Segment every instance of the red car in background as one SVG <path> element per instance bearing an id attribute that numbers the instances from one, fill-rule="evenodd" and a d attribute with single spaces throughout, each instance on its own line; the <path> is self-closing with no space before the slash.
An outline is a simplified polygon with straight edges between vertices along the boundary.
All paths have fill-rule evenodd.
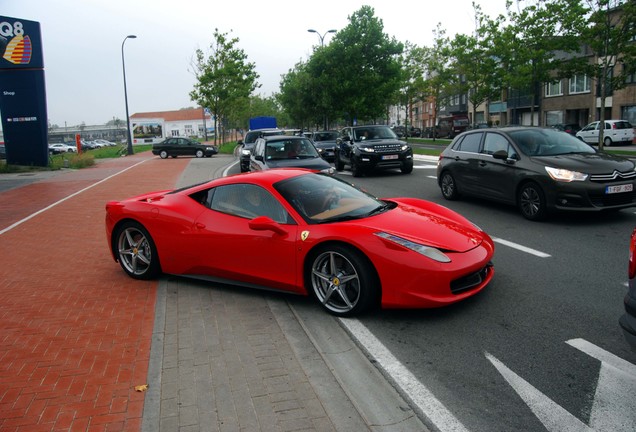
<path id="1" fill-rule="evenodd" d="M 380 306 L 388 308 L 419 308 L 449 305 L 475 295 L 491 281 L 494 271 L 491 261 L 494 253 L 494 242 L 486 233 L 452 210 L 431 202 L 413 198 L 378 199 L 333 176 L 302 169 L 272 169 L 221 178 L 179 190 L 154 192 L 122 201 L 113 201 L 106 204 L 106 228 L 109 247 L 114 258 L 128 275 L 137 279 L 150 279 L 164 273 L 251 287 L 278 290 L 305 295 L 312 294 L 328 312 L 340 316 L 354 315 Z"/>

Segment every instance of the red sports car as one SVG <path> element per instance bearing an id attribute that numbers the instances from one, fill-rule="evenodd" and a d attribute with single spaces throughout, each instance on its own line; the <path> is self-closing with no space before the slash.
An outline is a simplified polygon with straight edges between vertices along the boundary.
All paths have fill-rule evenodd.
<path id="1" fill-rule="evenodd" d="M 494 251 L 493 241 L 487 234 L 460 215 L 438 204 L 415 198 L 378 199 L 346 182 L 332 176 L 301 169 L 274 169 L 265 171 L 235 175 L 176 190 L 155 192 L 106 205 L 106 226 L 108 242 L 114 258 L 129 276 L 139 279 L 149 279 L 165 273 L 245 286 L 313 295 L 328 312 L 340 316 L 349 316 L 380 306 L 387 308 L 417 308 L 444 306 L 464 299 L 481 291 L 492 279 L 494 271 L 491 261 Z"/>

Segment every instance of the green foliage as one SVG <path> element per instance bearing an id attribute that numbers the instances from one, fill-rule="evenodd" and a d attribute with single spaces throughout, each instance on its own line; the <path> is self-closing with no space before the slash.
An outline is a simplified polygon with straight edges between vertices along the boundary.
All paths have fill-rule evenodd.
<path id="1" fill-rule="evenodd" d="M 210 53 L 208 57 L 201 49 L 196 50 L 195 74 L 197 79 L 190 97 L 201 106 L 209 108 L 214 114 L 214 127 L 217 131 L 220 118 L 228 120 L 232 118 L 236 121 L 241 114 L 245 112 L 251 94 L 261 85 L 256 82 L 259 76 L 256 72 L 254 64 L 247 62 L 247 56 L 243 50 L 236 47 L 239 42 L 239 38 L 229 38 L 227 33 L 220 33 L 218 29 L 215 29 L 213 42 L 210 46 Z M 218 138 L 215 134 L 215 144 Z"/>

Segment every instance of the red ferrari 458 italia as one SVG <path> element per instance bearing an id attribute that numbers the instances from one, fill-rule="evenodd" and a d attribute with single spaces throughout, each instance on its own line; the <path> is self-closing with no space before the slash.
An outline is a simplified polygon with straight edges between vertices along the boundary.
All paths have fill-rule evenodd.
<path id="1" fill-rule="evenodd" d="M 456 212 L 434 203 L 414 198 L 395 198 L 379 199 L 333 176 L 300 169 L 273 169 L 266 171 L 229 176 L 177 190 L 153 192 L 122 201 L 109 202 L 106 206 L 106 224 L 107 238 L 114 258 L 129 276 L 139 279 L 150 279 L 164 273 L 244 286 L 277 290 L 314 296 L 327 311 L 337 316 L 350 316 L 380 306 L 387 308 L 422 308 L 443 306 L 460 301 L 481 291 L 492 279 L 494 271 L 491 261 L 494 253 L 494 243 L 487 234 Z"/>

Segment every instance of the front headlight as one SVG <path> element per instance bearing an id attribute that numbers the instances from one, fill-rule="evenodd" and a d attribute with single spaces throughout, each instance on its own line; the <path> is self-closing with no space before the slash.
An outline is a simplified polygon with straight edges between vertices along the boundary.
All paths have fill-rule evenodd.
<path id="1" fill-rule="evenodd" d="M 331 168 L 327 168 L 320 171 L 321 172 L 326 174 L 333 175 L 335 171 L 334 167 L 329 167 Z"/>
<path id="2" fill-rule="evenodd" d="M 383 232 L 377 232 L 375 235 L 400 245 L 414 251 L 435 261 L 443 263 L 451 262 L 451 260 L 448 256 L 438 249 L 424 245 L 390 234 Z"/>
<path id="3" fill-rule="evenodd" d="M 372 147 L 367 147 L 361 146 L 359 147 L 360 151 L 372 153 L 373 152 L 375 152 L 375 149 Z"/>
<path id="4" fill-rule="evenodd" d="M 401 151 L 405 151 L 408 150 L 409 146 L 410 145 L 405 144 L 401 146 Z"/>
<path id="5" fill-rule="evenodd" d="M 589 175 L 582 173 L 559 168 L 547 167 L 546 165 L 545 169 L 553 180 L 558 181 L 564 182 L 581 181 L 585 181 Z"/>
<path id="6" fill-rule="evenodd" d="M 241 151 L 241 155 L 243 156 L 247 156 L 249 157 L 251 153 L 250 150 L 242 149 Z"/>

